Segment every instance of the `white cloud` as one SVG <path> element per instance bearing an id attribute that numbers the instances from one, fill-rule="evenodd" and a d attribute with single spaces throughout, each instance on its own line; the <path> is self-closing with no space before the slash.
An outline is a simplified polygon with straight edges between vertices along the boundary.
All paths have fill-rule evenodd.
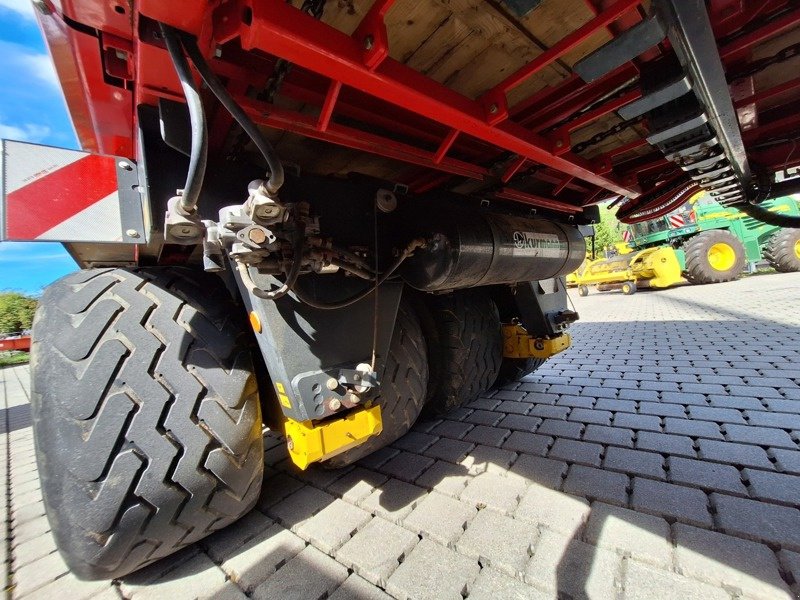
<path id="1" fill-rule="evenodd" d="M 0 0 L 0 8 L 9 10 L 27 19 L 35 20 L 34 9 L 31 0 Z"/>
<path id="2" fill-rule="evenodd" d="M 51 132 L 49 127 L 32 123 L 21 124 L 20 126 L 11 125 L 0 122 L 0 138 L 32 142 L 39 142 L 45 139 Z"/>
<path id="3" fill-rule="evenodd" d="M 33 54 L 20 52 L 16 57 L 11 58 L 20 62 L 23 67 L 30 72 L 35 77 L 46 84 L 58 87 L 59 82 L 53 62 L 48 54 Z"/>

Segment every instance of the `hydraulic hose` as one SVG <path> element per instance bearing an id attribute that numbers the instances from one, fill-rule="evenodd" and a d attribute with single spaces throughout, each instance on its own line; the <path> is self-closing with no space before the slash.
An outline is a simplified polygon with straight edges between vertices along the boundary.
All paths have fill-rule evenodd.
<path id="1" fill-rule="evenodd" d="M 269 300 L 276 300 L 282 297 L 292 290 L 299 276 L 302 267 L 305 236 L 305 228 L 301 225 L 295 233 L 295 237 L 293 247 L 293 257 L 291 266 L 287 274 L 286 281 L 278 288 L 274 290 L 265 290 L 258 287 L 253 280 L 245 263 L 239 262 L 237 266 L 243 282 L 250 293 L 259 298 Z"/>
<path id="2" fill-rule="evenodd" d="M 748 204 L 735 205 L 736 208 L 751 217 L 755 219 L 770 225 L 786 228 L 800 228 L 800 216 L 794 216 L 773 212 L 759 205 L 746 203 Z"/>
<path id="3" fill-rule="evenodd" d="M 274 148 L 244 111 L 234 100 L 206 62 L 194 38 L 184 35 L 182 39 L 184 49 L 205 82 L 220 102 L 229 112 L 244 130 L 258 148 L 268 164 L 269 174 L 265 187 L 270 195 L 275 195 L 284 182 L 284 169 Z"/>
<path id="4" fill-rule="evenodd" d="M 208 138 L 206 121 L 201 98 L 183 51 L 178 35 L 174 29 L 164 24 L 160 24 L 160 29 L 181 84 L 186 99 L 189 112 L 191 127 L 191 145 L 189 166 L 185 185 L 178 205 L 187 215 L 195 212 L 203 182 L 207 161 Z"/>

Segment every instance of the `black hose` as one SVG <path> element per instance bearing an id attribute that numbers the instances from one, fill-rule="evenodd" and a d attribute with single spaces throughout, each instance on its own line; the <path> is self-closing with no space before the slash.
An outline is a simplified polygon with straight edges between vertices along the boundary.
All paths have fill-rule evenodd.
<path id="1" fill-rule="evenodd" d="M 732 206 L 755 219 L 770 225 L 786 228 L 800 228 L 800 216 L 795 216 L 777 213 L 758 205 L 749 204 L 738 205 Z"/>
<path id="2" fill-rule="evenodd" d="M 160 24 L 161 32 L 178 76 L 186 99 L 189 112 L 191 127 L 191 146 L 189 167 L 185 184 L 179 205 L 187 214 L 193 213 L 197 206 L 206 168 L 207 160 L 208 137 L 205 116 L 200 95 L 191 72 L 176 31 L 167 25 Z"/>
<path id="3" fill-rule="evenodd" d="M 184 35 L 182 39 L 184 48 L 205 82 L 220 102 L 229 112 L 244 130 L 258 148 L 268 164 L 269 176 L 265 185 L 268 192 L 272 195 L 276 194 L 284 182 L 284 172 L 283 167 L 274 148 L 244 111 L 234 100 L 207 64 L 194 38 Z"/>
<path id="4" fill-rule="evenodd" d="M 302 267 L 305 236 L 305 224 L 300 224 L 295 234 L 293 248 L 293 254 L 292 263 L 287 275 L 286 280 L 280 287 L 273 290 L 265 290 L 258 287 L 252 279 L 249 273 L 248 266 L 244 263 L 239 263 L 238 268 L 244 284 L 253 295 L 259 298 L 269 300 L 276 300 L 282 297 L 292 290 L 299 276 Z"/>

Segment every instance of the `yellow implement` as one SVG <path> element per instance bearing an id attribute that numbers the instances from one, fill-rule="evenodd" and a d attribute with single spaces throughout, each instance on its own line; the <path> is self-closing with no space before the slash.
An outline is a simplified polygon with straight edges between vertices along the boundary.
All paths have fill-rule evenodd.
<path id="1" fill-rule="evenodd" d="M 664 288 L 683 282 L 680 264 L 675 252 L 671 247 L 658 247 L 593 261 L 588 260 L 575 272 L 574 282 L 578 287 L 579 295 L 584 296 L 588 295 L 589 285 L 595 285 L 599 291 L 619 289 L 626 295 L 633 294 L 639 287 Z"/>

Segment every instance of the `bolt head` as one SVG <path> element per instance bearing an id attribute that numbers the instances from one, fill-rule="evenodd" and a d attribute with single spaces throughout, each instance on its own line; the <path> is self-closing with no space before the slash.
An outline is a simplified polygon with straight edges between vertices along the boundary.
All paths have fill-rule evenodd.
<path id="1" fill-rule="evenodd" d="M 557 140 L 555 144 L 555 146 L 559 148 L 563 147 L 563 141 L 561 140 Z"/>
<path id="2" fill-rule="evenodd" d="M 294 449 L 294 442 L 291 436 L 287 436 L 287 447 L 290 451 Z"/>
<path id="3" fill-rule="evenodd" d="M 328 390 L 332 391 L 338 388 L 339 384 L 339 383 L 336 379 L 331 377 L 326 382 L 326 386 Z"/>
<path id="4" fill-rule="evenodd" d="M 490 114 L 497 114 L 497 113 L 499 109 L 498 105 L 495 103 L 494 103 L 490 105 L 489 110 Z"/>
<path id="5" fill-rule="evenodd" d="M 267 238 L 267 234 L 261 229 L 257 228 L 253 228 L 248 232 L 248 236 L 249 240 L 255 244 L 261 244 L 265 242 Z"/>
<path id="6" fill-rule="evenodd" d="M 337 411 L 341 408 L 342 404 L 340 400 L 336 398 L 333 398 L 329 400 L 328 405 L 329 409 L 333 411 Z"/>
<path id="7" fill-rule="evenodd" d="M 139 238 L 140 236 L 139 232 L 137 230 L 133 229 L 127 229 L 125 234 L 129 237 L 134 238 Z"/>
<path id="8" fill-rule="evenodd" d="M 364 47 L 366 50 L 370 50 L 373 48 L 374 44 L 374 38 L 372 34 L 368 35 L 364 38 Z"/>

